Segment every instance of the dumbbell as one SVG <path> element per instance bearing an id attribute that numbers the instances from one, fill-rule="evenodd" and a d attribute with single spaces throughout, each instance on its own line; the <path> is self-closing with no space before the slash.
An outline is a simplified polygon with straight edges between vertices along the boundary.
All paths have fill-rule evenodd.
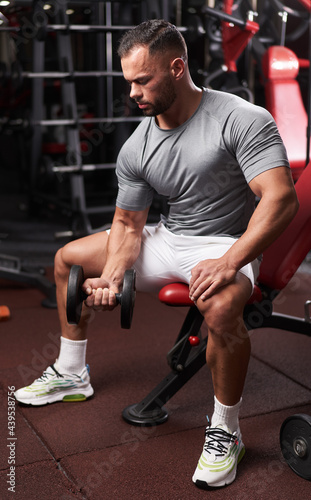
<path id="1" fill-rule="evenodd" d="M 84 274 L 82 266 L 77 265 L 73 265 L 70 270 L 68 281 L 66 311 L 68 323 L 76 325 L 79 323 L 81 315 L 83 301 L 87 299 L 88 295 L 82 290 L 82 285 L 84 282 Z M 115 293 L 116 297 L 117 303 L 121 305 L 121 327 L 125 329 L 130 329 L 131 325 L 136 294 L 135 288 L 136 274 L 134 269 L 130 269 L 125 272 L 124 276 L 122 293 Z"/>

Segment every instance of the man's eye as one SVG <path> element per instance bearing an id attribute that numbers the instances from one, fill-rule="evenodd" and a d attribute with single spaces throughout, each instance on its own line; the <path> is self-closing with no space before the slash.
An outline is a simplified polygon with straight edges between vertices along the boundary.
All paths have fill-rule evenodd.
<path id="1" fill-rule="evenodd" d="M 149 81 L 149 79 L 142 79 L 144 80 L 139 80 L 137 83 L 140 85 L 146 85 Z"/>

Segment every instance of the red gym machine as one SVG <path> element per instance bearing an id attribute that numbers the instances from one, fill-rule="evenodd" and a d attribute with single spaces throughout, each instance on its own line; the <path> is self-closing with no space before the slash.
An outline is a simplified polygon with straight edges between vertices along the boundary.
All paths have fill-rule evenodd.
<path id="1" fill-rule="evenodd" d="M 223 10 L 220 10 L 206 6 L 202 7 L 201 13 L 205 16 L 217 19 L 221 22 L 222 44 L 223 57 L 224 61 L 220 68 L 209 74 L 205 80 L 205 86 L 209 86 L 215 79 L 224 73 L 237 73 L 237 61 L 251 40 L 259 30 L 259 24 L 253 20 L 253 11 L 248 11 L 248 19 L 244 19 L 232 15 L 232 7 L 235 0 L 225 0 L 223 3 Z M 251 91 L 246 86 L 240 85 L 240 86 L 228 89 L 229 92 L 243 95 L 244 93 L 249 101 L 253 101 L 253 97 Z"/>
<path id="2" fill-rule="evenodd" d="M 302 97 L 299 84 L 296 78 L 299 71 L 299 61 L 295 53 L 286 47 L 282 46 L 270 46 L 264 54 L 262 61 L 262 68 L 265 79 L 265 89 L 266 107 L 271 113 L 275 120 L 282 138 L 286 147 L 292 171 L 293 179 L 296 181 L 306 165 L 307 138 L 308 118 Z"/>

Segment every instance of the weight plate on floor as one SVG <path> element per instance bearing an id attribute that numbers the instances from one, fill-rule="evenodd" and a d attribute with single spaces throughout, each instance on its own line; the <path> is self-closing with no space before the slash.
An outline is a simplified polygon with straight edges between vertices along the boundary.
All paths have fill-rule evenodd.
<path id="1" fill-rule="evenodd" d="M 130 329 L 133 315 L 134 303 L 135 305 L 136 291 L 135 287 L 136 279 L 136 273 L 134 269 L 128 269 L 124 275 L 123 286 L 121 304 L 121 327 L 125 329 Z"/>
<path id="2" fill-rule="evenodd" d="M 66 306 L 67 320 L 69 324 L 78 324 L 80 320 L 82 308 L 83 299 L 81 291 L 81 288 L 84 281 L 84 275 L 83 268 L 78 265 L 73 265 L 70 270 L 68 281 L 67 294 L 67 302 Z"/>
<path id="3" fill-rule="evenodd" d="M 303 414 L 296 414 L 286 419 L 281 426 L 280 435 L 280 442 L 282 453 L 289 467 L 299 476 L 307 480 L 311 480 L 311 416 Z"/>

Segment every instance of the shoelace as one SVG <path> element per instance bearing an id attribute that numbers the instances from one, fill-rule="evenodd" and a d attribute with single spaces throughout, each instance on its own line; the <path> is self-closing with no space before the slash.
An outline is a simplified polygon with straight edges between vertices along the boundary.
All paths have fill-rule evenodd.
<path id="1" fill-rule="evenodd" d="M 213 453 L 217 456 L 222 456 L 226 454 L 230 444 L 237 440 L 237 437 L 227 432 L 223 429 L 214 428 L 206 427 L 205 438 L 204 450 L 209 453 Z"/>
<path id="2" fill-rule="evenodd" d="M 44 371 L 41 377 L 36 380 L 40 381 L 44 381 L 48 379 L 52 374 L 50 372 L 46 371 Z M 58 378 L 63 378 L 63 375 L 62 375 L 55 369 L 53 365 L 50 365 L 49 368 L 50 368 L 54 371 Z"/>

